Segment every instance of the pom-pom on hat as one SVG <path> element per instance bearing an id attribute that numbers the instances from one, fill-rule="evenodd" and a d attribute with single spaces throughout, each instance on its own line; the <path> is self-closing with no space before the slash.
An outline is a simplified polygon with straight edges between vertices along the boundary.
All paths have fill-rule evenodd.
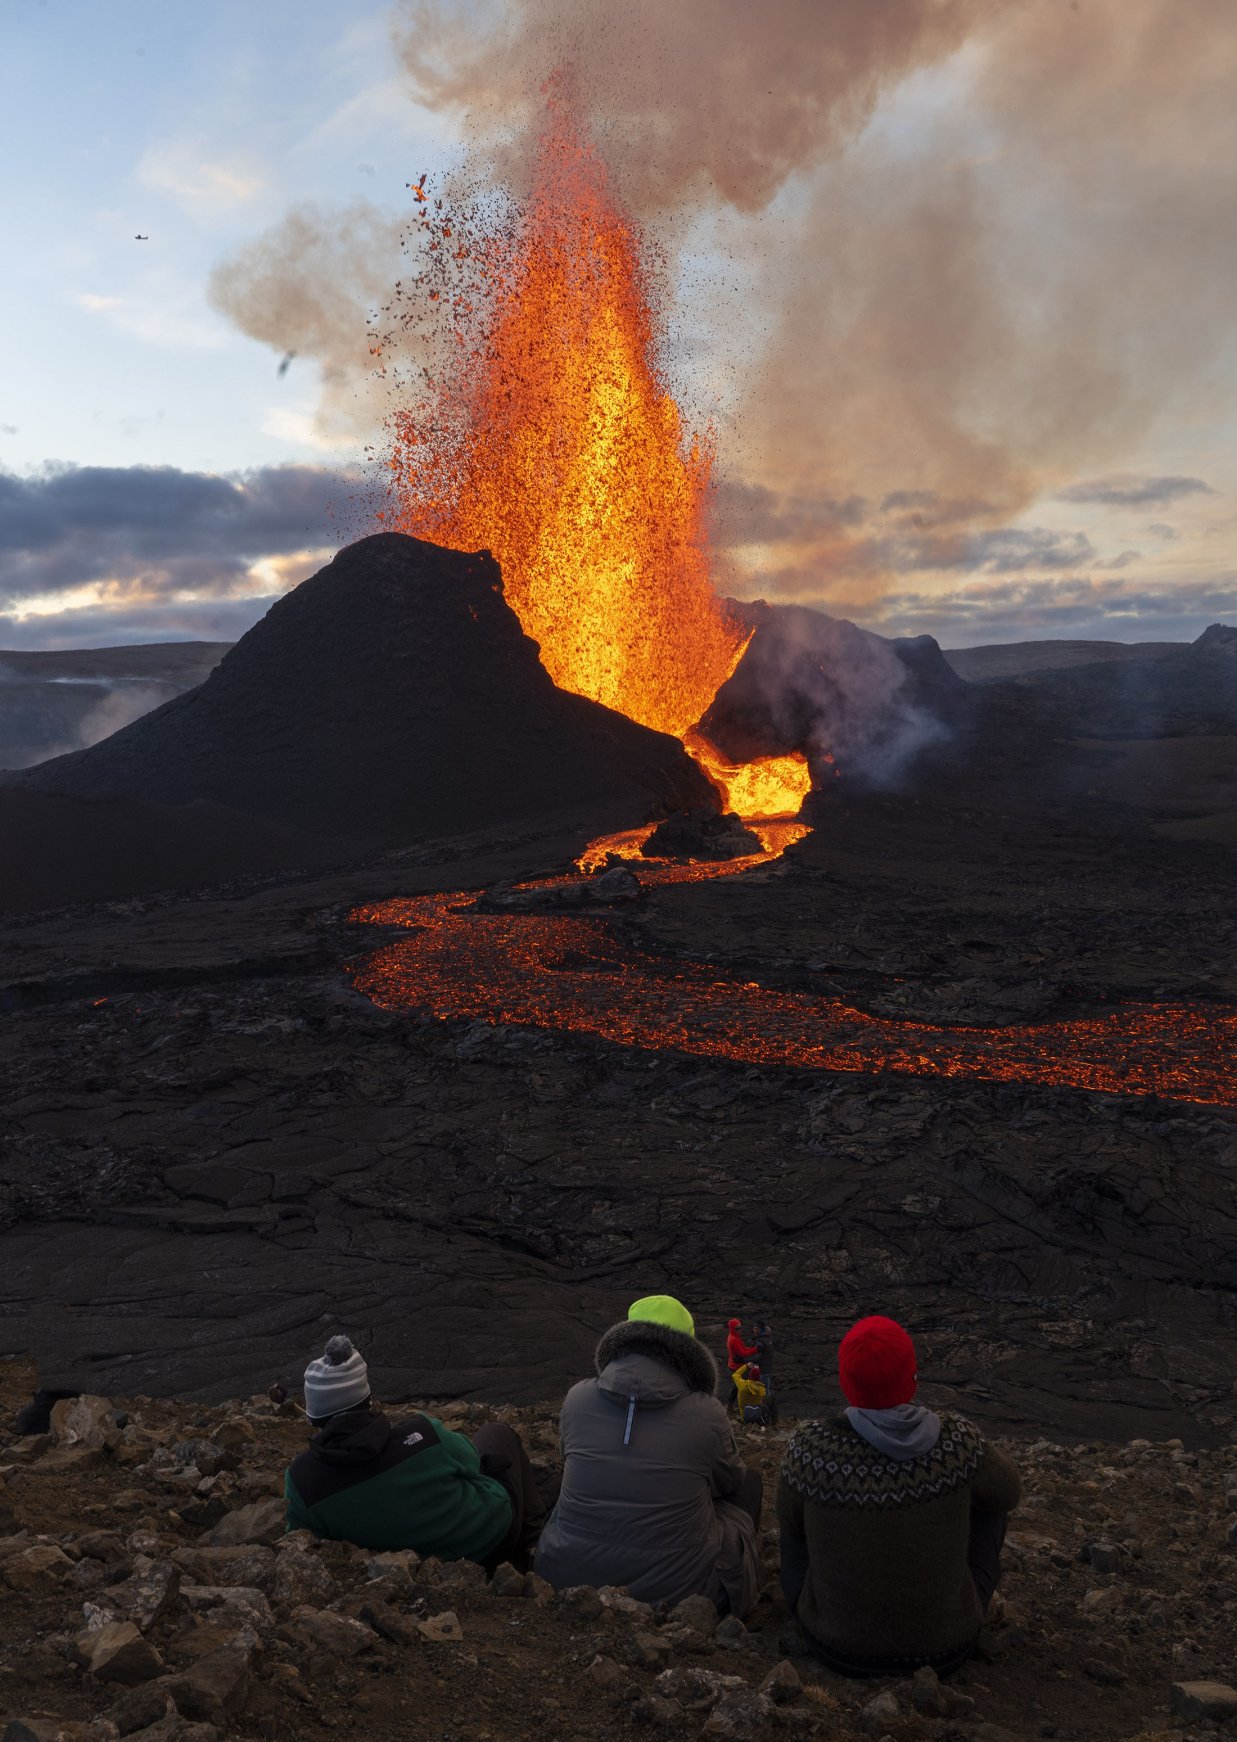
<path id="1" fill-rule="evenodd" d="M 842 1391 L 851 1405 L 858 1408 L 877 1409 L 891 1408 L 911 1401 L 917 1385 L 917 1362 L 912 1338 L 896 1321 L 882 1316 L 870 1316 L 857 1322 L 841 1341 L 838 1354 L 839 1376 Z"/>
<path id="2" fill-rule="evenodd" d="M 306 1415 L 312 1420 L 321 1420 L 364 1403 L 371 1396 L 366 1362 L 345 1335 L 336 1335 L 330 1339 L 321 1358 L 310 1362 L 305 1371 L 304 1379 Z"/>
<path id="3" fill-rule="evenodd" d="M 639 1299 L 630 1305 L 627 1316 L 629 1321 L 656 1323 L 690 1337 L 695 1337 L 694 1319 L 690 1313 L 676 1298 L 666 1295 L 653 1295 Z"/>

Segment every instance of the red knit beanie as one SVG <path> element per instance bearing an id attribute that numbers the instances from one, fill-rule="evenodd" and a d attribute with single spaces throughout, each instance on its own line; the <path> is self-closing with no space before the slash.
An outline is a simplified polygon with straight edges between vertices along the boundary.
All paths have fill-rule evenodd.
<path id="1" fill-rule="evenodd" d="M 855 1407 L 874 1409 L 890 1408 L 911 1401 L 917 1382 L 917 1363 L 912 1339 L 898 1323 L 884 1316 L 870 1316 L 856 1323 L 841 1342 L 838 1356 L 840 1385 L 849 1403 Z"/>

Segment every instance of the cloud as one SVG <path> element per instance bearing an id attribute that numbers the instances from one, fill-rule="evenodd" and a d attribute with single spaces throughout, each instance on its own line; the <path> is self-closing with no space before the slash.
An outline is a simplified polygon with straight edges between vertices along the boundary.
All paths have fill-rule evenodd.
<path id="1" fill-rule="evenodd" d="M 1119 506 L 1161 506 L 1200 494 L 1215 495 L 1214 489 L 1200 478 L 1185 476 L 1145 476 L 1127 473 L 1077 483 L 1057 492 L 1057 499 L 1065 502 Z"/>
<path id="2" fill-rule="evenodd" d="M 1192 640 L 1211 622 L 1237 620 L 1237 573 L 1217 580 L 1153 590 L 1131 586 L 1128 582 L 1082 576 L 981 580 L 941 592 L 895 591 L 878 601 L 829 602 L 826 607 L 884 635 L 932 634 L 946 647 L 1031 639 Z"/>
<path id="3" fill-rule="evenodd" d="M 81 293 L 76 297 L 79 305 L 92 312 L 102 312 L 117 309 L 123 306 L 123 299 L 115 296 L 103 295 L 92 293 Z"/>
<path id="4" fill-rule="evenodd" d="M 256 199 L 265 189 L 267 179 L 251 158 L 240 153 L 221 160 L 212 160 L 200 143 L 190 140 L 180 140 L 149 147 L 137 164 L 136 177 L 144 187 L 167 196 L 197 223 L 212 223 Z"/>
<path id="5" fill-rule="evenodd" d="M 77 621 L 92 634 L 98 618 L 112 622 L 111 639 L 122 639 L 121 624 L 138 625 L 140 640 L 165 635 L 173 606 L 252 613 L 251 600 L 285 591 L 327 560 L 333 548 L 370 522 L 365 485 L 355 476 L 312 466 L 283 466 L 230 476 L 159 467 L 55 467 L 24 477 L 0 471 L 0 607 L 9 631 L 18 622 L 34 626 L 22 635 L 23 644 L 48 644 L 58 622 Z"/>

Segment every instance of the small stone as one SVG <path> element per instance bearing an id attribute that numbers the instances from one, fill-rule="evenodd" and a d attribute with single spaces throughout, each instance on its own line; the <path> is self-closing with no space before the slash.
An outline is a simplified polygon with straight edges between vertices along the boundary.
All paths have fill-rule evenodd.
<path id="1" fill-rule="evenodd" d="M 1237 1487 L 1227 1491 L 1226 1498 L 1226 1503 L 1227 1509 L 1231 1512 L 1237 1512 Z"/>
<path id="2" fill-rule="evenodd" d="M 259 1629 L 273 1627 L 274 1619 L 269 1602 L 262 1591 L 254 1587 L 234 1586 L 207 1586 L 185 1585 L 181 1592 L 185 1602 L 194 1613 L 221 1611 L 228 1623 L 235 1622 L 238 1626 L 247 1621 Z"/>
<path id="3" fill-rule="evenodd" d="M 631 1597 L 625 1589 L 611 1586 L 600 1587 L 597 1593 L 599 1599 L 604 1608 L 629 1617 L 635 1621 L 652 1622 L 653 1610 L 651 1605 Z"/>
<path id="4" fill-rule="evenodd" d="M 631 1685 L 629 1673 L 625 1668 L 612 1658 L 597 1654 L 590 1663 L 585 1672 L 593 1683 L 609 1694 L 621 1696 Z"/>
<path id="5" fill-rule="evenodd" d="M 628 1716 L 634 1724 L 653 1727 L 666 1731 L 681 1731 L 682 1717 L 680 1708 L 673 1702 L 653 1693 L 646 1693 L 634 1700 L 629 1707 Z"/>
<path id="6" fill-rule="evenodd" d="M 243 1506 L 225 1514 L 209 1531 L 204 1540 L 208 1546 L 222 1547 L 256 1543 L 273 1544 L 284 1534 L 286 1519 L 286 1506 L 284 1500 L 272 1497 Z"/>
<path id="7" fill-rule="evenodd" d="M 760 1693 L 777 1705 L 787 1704 L 800 1696 L 803 1686 L 800 1676 L 789 1659 L 783 1659 L 769 1672 L 760 1686 Z"/>
<path id="8" fill-rule="evenodd" d="M 586 1621 L 594 1621 L 603 1613 L 603 1605 L 596 1588 L 585 1585 L 561 1589 L 558 1594 L 558 1604 L 566 1612 Z"/>
<path id="9" fill-rule="evenodd" d="M 1173 1483 L 1172 1494 L 1173 1500 L 1183 1506 L 1195 1507 L 1199 1506 L 1199 1496 L 1197 1490 L 1189 1484 L 1183 1481 Z"/>
<path id="10" fill-rule="evenodd" d="M 169 1700 L 165 1687 L 157 1682 L 152 1681 L 126 1688 L 108 1714 L 116 1728 L 118 1735 L 125 1736 L 158 1723 L 169 1714 Z"/>
<path id="11" fill-rule="evenodd" d="M 437 1642 L 459 1643 L 465 1638 L 457 1614 L 453 1611 L 449 1610 L 417 1622 L 418 1628 L 423 1637 Z"/>
<path id="12" fill-rule="evenodd" d="M 1211 1723 L 1237 1721 L 1237 1688 L 1215 1681 L 1181 1681 L 1172 1683 L 1170 1694 L 1170 1710 L 1174 1715 L 1190 1721 L 1203 1721 Z"/>
<path id="13" fill-rule="evenodd" d="M 743 1622 L 736 1616 L 732 1614 L 725 1617 L 718 1622 L 713 1635 L 716 1644 L 723 1649 L 732 1650 L 740 1650 L 751 1643 L 751 1636 Z"/>
<path id="14" fill-rule="evenodd" d="M 670 1612 L 670 1620 L 692 1628 L 707 1636 L 712 1636 L 719 1624 L 719 1615 L 715 1604 L 708 1598 L 702 1595 L 692 1595 L 681 1600 Z"/>
<path id="15" fill-rule="evenodd" d="M 241 1646 L 229 1645 L 204 1655 L 187 1670 L 168 1679 L 166 1686 L 179 1712 L 184 1716 L 224 1727 L 228 1718 L 241 1710 L 248 1694 L 252 1654 Z"/>
<path id="16" fill-rule="evenodd" d="M 1095 1655 L 1084 1659 L 1082 1665 L 1085 1674 L 1100 1685 L 1114 1687 L 1122 1685 L 1126 1679 L 1125 1671 L 1111 1658 Z"/>
<path id="17" fill-rule="evenodd" d="M 1097 1573 L 1106 1574 L 1116 1572 L 1122 1556 L 1117 1546 L 1111 1542 L 1099 1541 L 1087 1545 L 1083 1553 L 1091 1566 Z"/>
<path id="18" fill-rule="evenodd" d="M 662 1668 L 672 1653 L 672 1642 L 665 1639 L 659 1634 L 642 1629 L 637 1629 L 629 1635 L 621 1638 L 614 1648 L 624 1662 L 636 1667 L 647 1668 Z"/>
<path id="19" fill-rule="evenodd" d="M 137 1627 L 130 1621 L 115 1621 L 79 1634 L 74 1642 L 89 1672 L 98 1679 L 130 1685 L 151 1680 L 163 1673 L 165 1666 L 160 1654 L 142 1635 Z"/>
<path id="20" fill-rule="evenodd" d="M 1111 1586 L 1086 1591 L 1083 1598 L 1083 1608 L 1085 1613 L 1101 1615 L 1111 1613 L 1125 1606 L 1125 1594 L 1119 1587 Z"/>
<path id="21" fill-rule="evenodd" d="M 657 1693 L 665 1698 L 675 1700 L 685 1709 L 701 1711 L 710 1709 L 726 1691 L 746 1688 L 742 1677 L 724 1675 L 715 1671 L 694 1667 L 676 1666 L 664 1671 L 658 1676 L 655 1685 Z"/>
<path id="22" fill-rule="evenodd" d="M 526 1575 L 520 1572 L 509 1562 L 504 1562 L 497 1567 L 490 1582 L 490 1590 L 493 1595 L 502 1599 L 522 1598 L 524 1594 Z"/>
<path id="23" fill-rule="evenodd" d="M 929 1666 L 924 1666 L 915 1671 L 911 1679 L 911 1702 L 915 1710 L 926 1716 L 935 1717 L 944 1717 L 949 1709 L 945 1691 L 935 1670 Z"/>
<path id="24" fill-rule="evenodd" d="M 773 1712 L 772 1701 L 747 1687 L 725 1691 L 710 1712 L 703 1729 L 703 1735 L 742 1739 L 756 1737 L 768 1722 Z"/>
<path id="25" fill-rule="evenodd" d="M 544 1607 L 553 1602 L 555 1595 L 553 1586 L 545 1579 L 533 1572 L 526 1575 L 524 1586 L 524 1596 L 539 1607 Z"/>
<path id="26" fill-rule="evenodd" d="M 859 1711 L 859 1723 L 866 1733 L 874 1737 L 881 1738 L 888 1732 L 891 1726 L 899 1721 L 901 1714 L 897 1699 L 890 1690 L 884 1690 L 864 1705 Z"/>
<path id="27" fill-rule="evenodd" d="M 144 1573 L 136 1575 L 108 1590 L 108 1601 L 116 1607 L 120 1614 L 131 1620 L 144 1632 L 169 1612 L 176 1602 L 180 1589 L 180 1570 L 170 1562 L 159 1562 Z"/>
<path id="28" fill-rule="evenodd" d="M 293 1625 L 297 1634 L 317 1645 L 330 1654 L 351 1658 L 374 1648 L 379 1638 L 372 1628 L 359 1620 L 329 1611 L 303 1606 L 294 1611 Z"/>
<path id="29" fill-rule="evenodd" d="M 5 1559 L 0 1567 L 0 1576 L 10 1589 L 31 1594 L 54 1589 L 72 1570 L 74 1563 L 61 1549 L 52 1544 L 36 1543 Z"/>

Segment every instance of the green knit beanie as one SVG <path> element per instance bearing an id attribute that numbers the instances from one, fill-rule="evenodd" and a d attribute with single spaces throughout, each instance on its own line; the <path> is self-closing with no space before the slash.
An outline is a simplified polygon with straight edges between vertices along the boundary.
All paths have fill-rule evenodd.
<path id="1" fill-rule="evenodd" d="M 695 1336 L 694 1320 L 686 1308 L 676 1298 L 666 1295 L 653 1295 L 634 1301 L 628 1311 L 627 1320 L 656 1323 L 691 1337 Z"/>

